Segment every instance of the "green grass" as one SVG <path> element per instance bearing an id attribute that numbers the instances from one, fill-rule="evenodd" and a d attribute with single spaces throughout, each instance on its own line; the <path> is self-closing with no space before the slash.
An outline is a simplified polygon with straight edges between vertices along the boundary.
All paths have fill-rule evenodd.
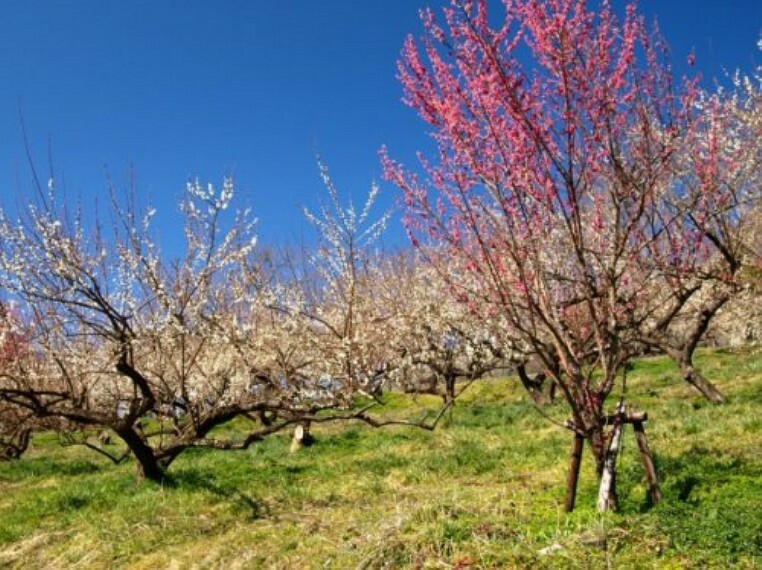
<path id="1" fill-rule="evenodd" d="M 432 433 L 408 428 L 371 429 L 361 425 L 313 426 L 317 444 L 290 455 L 288 435 L 275 436 L 245 452 L 191 451 L 175 461 L 168 484 L 135 483 L 133 462 L 115 466 L 84 448 L 60 447 L 52 434 L 38 435 L 23 460 L 0 465 L 0 568 L 186 568 L 396 568 L 539 567 L 696 568 L 759 567 L 762 559 L 762 354 L 713 350 L 700 353 L 697 364 L 729 396 L 726 405 L 710 406 L 680 380 L 673 365 L 663 357 L 640 360 L 628 374 L 628 400 L 650 414 L 646 427 L 660 476 L 665 501 L 654 507 L 649 503 L 632 433 L 626 431 L 620 467 L 621 513 L 601 515 L 594 510 L 596 490 L 591 458 L 585 456 L 577 510 L 569 516 L 561 511 L 570 435 L 539 415 L 512 379 L 489 380 L 473 386 L 458 403 L 447 426 Z M 423 397 L 414 403 L 393 394 L 390 413 L 414 415 L 437 401 Z M 567 416 L 560 403 L 547 411 L 556 420 Z"/>

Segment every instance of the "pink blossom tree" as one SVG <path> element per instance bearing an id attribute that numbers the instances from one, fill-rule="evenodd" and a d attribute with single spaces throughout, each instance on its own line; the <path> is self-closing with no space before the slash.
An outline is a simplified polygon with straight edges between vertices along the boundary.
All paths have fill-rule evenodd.
<path id="1" fill-rule="evenodd" d="M 449 260 L 454 258 L 468 268 L 474 279 L 451 281 L 457 296 L 478 314 L 502 313 L 516 344 L 528 347 L 563 394 L 573 416 L 568 426 L 591 444 L 599 476 L 603 470 L 611 433 L 605 403 L 628 361 L 639 349 L 640 341 L 632 307 L 647 305 L 656 312 L 647 291 L 655 270 L 643 271 L 643 255 L 670 233 L 683 252 L 694 235 L 679 224 L 684 212 L 664 216 L 677 153 L 693 128 L 689 115 L 696 95 L 695 83 L 686 82 L 676 91 L 658 36 L 649 32 L 632 4 L 621 21 L 606 0 L 593 12 L 584 0 L 517 0 L 504 2 L 504 13 L 496 28 L 488 16 L 487 1 L 454 1 L 444 12 L 444 25 L 429 10 L 422 13 L 426 34 L 420 42 L 407 38 L 398 69 L 406 100 L 428 124 L 438 152 L 433 160 L 421 155 L 422 173 L 407 170 L 382 151 L 385 176 L 402 189 L 406 206 L 406 225 L 412 240 L 446 276 Z M 614 484 L 607 504 L 617 506 Z"/>

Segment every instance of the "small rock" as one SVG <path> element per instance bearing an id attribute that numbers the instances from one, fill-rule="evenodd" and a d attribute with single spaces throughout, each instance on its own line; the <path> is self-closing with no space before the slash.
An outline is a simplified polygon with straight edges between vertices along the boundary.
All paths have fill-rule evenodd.
<path id="1" fill-rule="evenodd" d="M 557 543 L 553 543 L 553 544 L 539 550 L 537 553 L 540 556 L 546 556 L 554 553 L 564 549 L 561 545 Z"/>

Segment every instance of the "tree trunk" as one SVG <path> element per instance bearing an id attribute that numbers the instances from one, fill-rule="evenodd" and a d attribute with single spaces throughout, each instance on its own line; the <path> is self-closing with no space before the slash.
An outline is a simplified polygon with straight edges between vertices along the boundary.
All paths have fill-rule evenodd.
<path id="1" fill-rule="evenodd" d="M 0 459 L 7 460 L 17 459 L 21 457 L 28 447 L 30 441 L 32 429 L 22 429 L 11 436 L 10 440 L 2 443 L 2 447 L 0 450 Z"/>
<path id="2" fill-rule="evenodd" d="M 581 460 L 584 444 L 584 437 L 575 432 L 570 457 L 570 462 L 567 480 L 567 487 L 565 503 L 565 512 L 571 512 L 574 510 Z"/>
<path id="3" fill-rule="evenodd" d="M 448 374 L 445 378 L 445 388 L 444 403 L 445 405 L 455 400 L 456 394 L 455 395 L 456 377 Z"/>
<path id="4" fill-rule="evenodd" d="M 138 462 L 137 469 L 137 480 L 147 479 L 156 482 L 164 481 L 165 473 L 153 450 L 131 426 L 125 429 L 114 429 L 117 434 L 125 443 L 131 451 Z"/>
<path id="5" fill-rule="evenodd" d="M 684 380 L 693 386 L 709 401 L 714 404 L 724 403 L 724 398 L 720 391 L 708 380 L 695 370 L 693 363 L 693 356 L 700 340 L 706 332 L 712 319 L 717 313 L 730 299 L 730 293 L 716 299 L 699 313 L 693 327 L 685 341 L 681 346 L 676 359 L 681 371 Z"/>
<path id="6" fill-rule="evenodd" d="M 311 446 L 314 442 L 314 439 L 310 432 L 311 422 L 307 421 L 299 424 L 295 427 L 290 450 L 292 454 L 298 451 L 303 447 Z"/>
<path id="7" fill-rule="evenodd" d="M 695 388 L 709 401 L 714 404 L 720 404 L 724 402 L 724 397 L 714 384 L 700 374 L 694 367 L 692 361 L 692 355 L 681 355 L 678 364 L 680 368 L 683 379 Z"/>
<path id="8" fill-rule="evenodd" d="M 555 401 L 558 385 L 555 380 L 554 381 L 551 377 L 548 390 L 548 395 L 549 403 L 554 403 Z"/>
<path id="9" fill-rule="evenodd" d="M 138 462 L 137 477 L 138 481 L 146 479 L 156 482 L 162 482 L 166 476 L 164 471 L 154 457 L 152 452 L 146 453 L 138 453 L 135 449 L 131 449 Z"/>
<path id="10" fill-rule="evenodd" d="M 523 386 L 536 405 L 545 405 L 551 402 L 555 392 L 555 383 L 551 383 L 551 390 L 548 397 L 543 393 L 542 389 L 546 376 L 541 373 L 534 378 L 530 377 L 526 370 L 526 365 L 522 363 L 516 365 L 516 371 Z"/>
<path id="11" fill-rule="evenodd" d="M 596 467 L 596 474 L 599 480 L 603 473 L 608 445 L 607 447 L 608 442 L 605 436 L 604 427 L 602 426 L 597 429 L 590 432 L 588 437 L 590 444 L 591 451 L 593 455 Z"/>

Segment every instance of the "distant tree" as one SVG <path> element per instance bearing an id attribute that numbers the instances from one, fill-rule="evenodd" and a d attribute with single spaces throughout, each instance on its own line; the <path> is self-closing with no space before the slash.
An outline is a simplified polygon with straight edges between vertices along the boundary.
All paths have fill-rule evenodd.
<path id="1" fill-rule="evenodd" d="M 307 265 L 301 279 L 302 302 L 298 310 L 305 319 L 303 327 L 316 351 L 316 358 L 312 358 L 313 374 L 346 384 L 353 392 L 359 390 L 373 393 L 380 387 L 391 358 L 385 340 L 390 324 L 383 307 L 377 302 L 378 276 L 376 269 L 383 255 L 378 245 L 391 216 L 390 210 L 378 214 L 374 211 L 379 188 L 373 184 L 365 199 L 361 209 L 357 209 L 351 199 L 343 202 L 324 163 L 317 161 L 325 192 L 320 207 L 314 210 L 305 207 L 302 212 L 315 230 L 317 241 L 307 261 Z"/>
<path id="2" fill-rule="evenodd" d="M 717 211 L 716 186 L 701 184 L 695 197 L 686 196 L 686 175 L 679 165 L 691 141 L 704 140 L 700 123 L 694 120 L 698 88 L 689 80 L 676 90 L 658 36 L 649 32 L 631 4 L 621 22 L 607 1 L 595 12 L 582 0 L 520 0 L 504 4 L 505 14 L 494 29 L 484 1 L 455 0 L 444 10 L 446 25 L 440 25 L 431 11 L 422 12 L 427 36 L 419 44 L 408 38 L 398 69 L 406 100 L 429 125 L 437 148 L 436 160 L 421 159 L 424 176 L 406 170 L 382 152 L 386 177 L 402 189 L 406 206 L 406 225 L 412 239 L 444 276 L 451 260 L 468 269 L 473 279 L 450 278 L 451 289 L 477 314 L 501 313 L 515 345 L 526 347 L 557 386 L 572 411 L 571 428 L 590 442 L 600 476 L 612 436 L 605 404 L 629 359 L 642 347 L 641 325 L 664 310 L 664 298 L 652 294 L 654 281 L 701 279 L 713 235 L 706 224 Z M 702 388 L 696 374 L 686 374 L 685 379 Z M 614 485 L 606 504 L 617 507 Z M 694 219 L 699 210 L 711 218 Z M 689 305 L 681 304 L 677 312 L 683 314 Z"/>
<path id="3" fill-rule="evenodd" d="M 693 356 L 696 348 L 717 315 L 741 293 L 749 301 L 760 261 L 757 233 L 762 202 L 762 77 L 759 68 L 753 76 L 734 75 L 730 89 L 718 89 L 715 93 L 699 92 L 694 105 L 692 123 L 674 157 L 672 178 L 668 180 L 659 214 L 671 222 L 649 246 L 642 264 L 646 275 L 652 278 L 649 295 L 660 309 L 648 315 L 637 307 L 632 308 L 633 318 L 642 325 L 644 343 L 668 353 L 679 366 L 684 379 L 699 390 L 712 402 L 720 403 L 724 396 L 694 367 Z M 740 318 L 749 322 L 753 317 L 753 306 Z"/>
<path id="4" fill-rule="evenodd" d="M 521 361 L 522 355 L 502 334 L 504 330 L 499 313 L 488 319 L 479 318 L 450 294 L 447 278 L 442 276 L 416 252 L 401 252 L 396 255 L 387 257 L 378 268 L 378 297 L 385 307 L 393 324 L 393 328 L 386 342 L 395 348 L 395 366 L 389 372 L 390 384 L 406 392 L 435 394 L 441 396 L 446 404 L 455 400 L 470 383 L 492 372 L 509 368 Z M 460 274 L 465 280 L 470 278 L 467 272 L 461 272 L 453 262 L 448 269 L 449 275 Z M 465 382 L 459 391 L 457 386 L 459 380 Z"/>
<path id="5" fill-rule="evenodd" d="M 351 394 L 360 391 L 372 396 L 378 395 L 383 385 L 412 393 L 441 394 L 445 409 L 457 399 L 456 380 L 475 380 L 496 369 L 510 365 L 513 352 L 484 320 L 477 319 L 448 294 L 446 281 L 416 255 L 405 252 L 389 253 L 378 247 L 390 217 L 391 211 L 373 215 L 378 186 L 373 185 L 361 209 L 356 209 L 351 200 L 342 201 L 324 164 L 318 163 L 326 191 L 325 201 L 316 212 L 305 208 L 305 215 L 317 232 L 317 244 L 301 280 L 301 301 L 297 311 L 306 319 L 295 341 L 303 347 L 312 346 L 313 356 L 308 360 L 312 375 L 351 386 Z"/>

